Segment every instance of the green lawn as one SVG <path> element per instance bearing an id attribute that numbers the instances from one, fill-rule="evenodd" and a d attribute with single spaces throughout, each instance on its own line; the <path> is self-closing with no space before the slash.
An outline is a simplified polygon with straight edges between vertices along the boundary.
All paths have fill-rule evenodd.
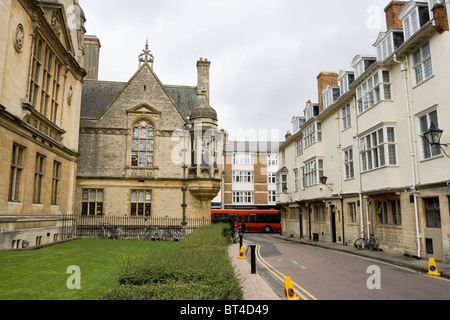
<path id="1" fill-rule="evenodd" d="M 38 250 L 28 251 L 0 252 L 0 300 L 95 300 L 107 290 L 113 288 L 118 285 L 117 279 L 119 270 L 131 261 L 139 260 L 151 254 L 166 250 L 170 251 L 179 246 L 177 242 L 160 242 L 125 240 L 121 241 L 88 239 L 83 239 L 52 246 Z M 71 275 L 67 273 L 68 267 L 74 265 L 80 268 L 81 290 L 70 290 L 67 286 L 67 281 Z"/>

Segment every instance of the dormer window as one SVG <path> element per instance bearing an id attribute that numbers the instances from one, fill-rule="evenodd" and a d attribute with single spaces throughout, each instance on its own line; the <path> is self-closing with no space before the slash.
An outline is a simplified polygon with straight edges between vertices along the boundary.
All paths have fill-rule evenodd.
<path id="1" fill-rule="evenodd" d="M 340 90 L 338 86 L 325 86 L 322 92 L 323 98 L 323 108 L 324 110 L 333 104 L 339 99 L 340 95 Z"/>
<path id="2" fill-rule="evenodd" d="M 360 76 L 376 61 L 376 57 L 372 56 L 365 56 L 357 55 L 354 59 L 352 63 L 352 67 L 354 68 L 354 76 L 356 80 L 359 76 Z"/>
<path id="3" fill-rule="evenodd" d="M 305 111 L 306 121 L 310 120 L 310 119 L 319 115 L 319 107 L 317 104 L 313 104 L 309 103 L 311 104 L 307 104 Z"/>
<path id="4" fill-rule="evenodd" d="M 429 10 L 427 4 L 423 3 L 416 3 L 415 1 L 411 1 L 405 5 L 399 15 L 399 19 L 403 22 L 404 38 L 406 42 L 409 38 L 413 35 L 427 22 L 430 20 L 430 15 Z"/>
<path id="5" fill-rule="evenodd" d="M 391 29 L 385 33 L 380 33 L 377 41 L 374 45 L 377 49 L 377 60 L 382 61 L 386 60 L 390 55 L 394 53 L 394 51 L 402 45 L 404 41 L 403 30 L 401 29 Z"/>
<path id="6" fill-rule="evenodd" d="M 347 71 L 341 71 L 339 75 L 338 79 L 340 94 L 341 96 L 350 90 L 350 87 L 353 82 L 354 82 L 355 76 L 353 72 Z"/>

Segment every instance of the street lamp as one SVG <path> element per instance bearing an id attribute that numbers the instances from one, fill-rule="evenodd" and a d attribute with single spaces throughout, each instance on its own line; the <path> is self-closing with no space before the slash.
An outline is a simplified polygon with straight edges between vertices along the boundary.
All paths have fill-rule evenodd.
<path id="1" fill-rule="evenodd" d="M 423 134 L 423 135 L 427 141 L 431 146 L 439 146 L 442 150 L 446 156 L 450 158 L 442 147 L 443 146 L 448 146 L 448 144 L 442 144 L 441 141 L 443 130 L 440 129 L 436 127 L 434 123 L 432 121 L 430 128 L 426 131 Z"/>

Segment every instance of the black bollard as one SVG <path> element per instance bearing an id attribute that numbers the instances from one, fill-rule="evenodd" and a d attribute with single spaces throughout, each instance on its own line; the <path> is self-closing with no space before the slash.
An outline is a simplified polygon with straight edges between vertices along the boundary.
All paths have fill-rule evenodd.
<path id="1" fill-rule="evenodd" d="M 243 235 L 241 234 L 239 235 L 240 241 L 240 245 L 239 249 L 243 247 Z"/>
<path id="2" fill-rule="evenodd" d="M 256 245 L 250 245 L 251 251 L 251 274 L 256 274 L 256 255 L 255 251 L 256 249 Z"/>

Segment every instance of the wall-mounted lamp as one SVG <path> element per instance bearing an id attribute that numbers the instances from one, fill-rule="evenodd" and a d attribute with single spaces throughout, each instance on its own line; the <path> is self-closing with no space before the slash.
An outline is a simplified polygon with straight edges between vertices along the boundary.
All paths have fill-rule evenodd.
<path id="1" fill-rule="evenodd" d="M 333 189 L 331 189 L 329 184 L 327 184 L 328 177 L 324 176 L 322 176 L 321 178 L 320 176 L 320 181 L 322 185 L 326 185 L 329 189 L 331 191 L 333 191 Z"/>
<path id="2" fill-rule="evenodd" d="M 447 147 L 449 145 L 447 144 L 442 144 L 441 141 L 443 130 L 440 129 L 436 127 L 434 123 L 432 121 L 430 128 L 426 131 L 423 134 L 423 135 L 427 141 L 431 146 L 439 146 L 445 155 L 450 158 L 450 157 L 445 151 L 442 147 L 443 146 Z"/>

